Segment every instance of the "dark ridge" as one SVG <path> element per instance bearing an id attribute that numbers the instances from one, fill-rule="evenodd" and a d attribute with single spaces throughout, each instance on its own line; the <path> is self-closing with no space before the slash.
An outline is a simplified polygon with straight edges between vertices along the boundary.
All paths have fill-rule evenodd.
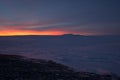
<path id="1" fill-rule="evenodd" d="M 115 80 L 120 80 L 120 78 L 116 76 L 115 75 L 114 79 L 113 78 L 113 76 L 109 74 L 103 75 L 93 73 L 85 72 L 77 72 L 67 66 L 65 66 L 61 64 L 55 63 L 57 62 L 43 60 L 33 59 L 29 59 L 21 56 L 13 55 L 8 55 L 0 54 L 0 80 Z"/>
<path id="2" fill-rule="evenodd" d="M 68 37 L 66 38 L 73 37 L 71 38 L 76 37 L 85 37 L 85 35 L 81 35 L 73 34 L 63 34 L 65 35 L 60 35 L 60 37 Z"/>
<path id="3" fill-rule="evenodd" d="M 62 35 L 21 35 L 7 36 L 0 36 L 0 38 L 11 38 L 12 37 L 13 38 L 20 37 L 24 38 L 23 37 L 29 38 L 33 37 L 44 38 L 58 38 L 56 37 L 62 38 L 60 37 L 65 38 L 75 38 L 73 37 L 78 38 L 85 38 L 83 37 L 90 38 L 120 38 L 120 35 L 86 35 L 72 34 L 64 34 Z"/>
<path id="4" fill-rule="evenodd" d="M 84 36 L 84 35 L 72 34 L 64 34 L 62 35 L 60 36 Z"/>
<path id="5" fill-rule="evenodd" d="M 85 36 L 83 35 L 71 34 L 65 34 L 61 35 L 20 35 L 8 36 L 0 36 L 1 37 L 55 37 L 66 36 L 70 37 L 75 36 Z"/>

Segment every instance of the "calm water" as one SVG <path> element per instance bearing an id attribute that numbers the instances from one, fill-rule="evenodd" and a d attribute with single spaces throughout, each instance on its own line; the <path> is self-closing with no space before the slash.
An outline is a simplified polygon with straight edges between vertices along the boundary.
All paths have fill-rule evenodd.
<path id="1" fill-rule="evenodd" d="M 78 70 L 83 71 L 87 71 L 103 73 L 109 73 L 111 72 L 120 75 L 120 37 L 118 36 L 105 36 L 97 37 L 93 36 L 89 37 L 80 36 L 76 36 L 70 35 L 72 36 L 58 36 L 54 37 L 46 36 L 48 37 L 43 36 L 43 37 L 36 36 L 18 37 L 0 37 L 0 53 L 5 54 L 14 54 L 23 55 L 29 57 L 44 59 L 53 60 L 57 62 L 65 64 L 70 66 Z"/>

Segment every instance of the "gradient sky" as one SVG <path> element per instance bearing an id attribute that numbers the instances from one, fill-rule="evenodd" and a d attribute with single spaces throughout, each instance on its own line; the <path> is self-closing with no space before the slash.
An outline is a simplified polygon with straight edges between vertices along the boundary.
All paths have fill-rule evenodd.
<path id="1" fill-rule="evenodd" d="M 92 35 L 120 35 L 120 0 L 0 0 L 0 36 L 11 35 L 52 35 L 71 34 Z"/>

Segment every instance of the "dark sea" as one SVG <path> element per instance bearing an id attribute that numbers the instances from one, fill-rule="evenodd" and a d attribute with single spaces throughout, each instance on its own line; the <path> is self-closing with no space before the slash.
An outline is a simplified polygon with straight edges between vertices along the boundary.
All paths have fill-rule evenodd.
<path id="1" fill-rule="evenodd" d="M 65 35 L 61 36 L 23 36 L 5 37 L 0 37 L 0 54 L 13 54 L 26 56 L 30 58 L 44 59 L 51 60 L 67 65 L 75 69 L 75 70 L 91 72 L 102 73 L 114 73 L 120 75 L 120 36 L 87 36 L 69 35 Z"/>

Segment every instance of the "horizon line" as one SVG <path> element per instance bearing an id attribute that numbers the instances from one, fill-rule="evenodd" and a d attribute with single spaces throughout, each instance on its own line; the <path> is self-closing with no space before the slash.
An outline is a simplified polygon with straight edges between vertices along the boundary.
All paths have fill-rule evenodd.
<path id="1" fill-rule="evenodd" d="M 17 37 L 22 36 L 66 36 L 64 35 L 68 36 L 66 35 L 79 36 L 120 36 L 119 34 L 110 34 L 98 35 L 87 35 L 75 34 L 66 34 L 54 35 L 35 35 L 29 34 L 31 35 L 27 34 L 25 35 L 0 35 L 0 37 L 10 37 L 19 36 Z"/>

